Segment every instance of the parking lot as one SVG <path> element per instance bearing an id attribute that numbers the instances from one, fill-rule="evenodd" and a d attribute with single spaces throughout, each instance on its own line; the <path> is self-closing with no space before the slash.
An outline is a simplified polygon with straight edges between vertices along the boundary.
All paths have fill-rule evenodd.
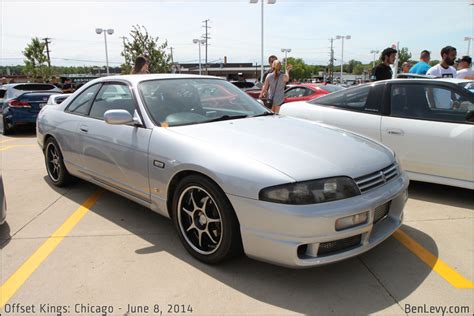
<path id="1" fill-rule="evenodd" d="M 171 221 L 124 198 L 82 181 L 68 188 L 57 189 L 48 182 L 43 156 L 32 131 L 25 131 L 12 136 L 0 138 L 2 172 L 8 207 L 6 224 L 0 227 L 1 275 L 1 292 L 0 303 L 2 315 L 77 313 L 92 315 L 105 311 L 112 315 L 136 314 L 193 314 L 197 315 L 222 314 L 290 315 L 295 314 L 325 315 L 408 314 L 472 314 L 474 310 L 474 209 L 474 194 L 470 190 L 416 182 L 411 182 L 403 227 L 382 244 L 362 256 L 331 265 L 305 270 L 292 270 L 259 262 L 243 257 L 215 266 L 205 265 L 189 255 L 180 243 Z M 26 312 L 30 306 L 35 312 Z"/>

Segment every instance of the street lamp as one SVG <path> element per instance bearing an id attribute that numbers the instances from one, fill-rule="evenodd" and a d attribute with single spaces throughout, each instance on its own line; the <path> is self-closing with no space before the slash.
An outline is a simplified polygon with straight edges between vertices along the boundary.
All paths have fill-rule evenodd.
<path id="1" fill-rule="evenodd" d="M 264 72 L 264 0 L 260 0 L 261 3 L 261 75 L 260 80 L 263 80 Z M 277 0 L 267 0 L 267 4 L 275 4 Z M 250 0 L 251 5 L 252 4 L 256 4 L 259 0 Z"/>
<path id="2" fill-rule="evenodd" d="M 96 28 L 96 33 L 100 35 L 102 33 L 104 33 L 105 48 L 106 60 L 106 64 L 107 76 L 109 76 L 110 75 L 109 70 L 108 54 L 107 45 L 107 34 L 111 35 L 115 32 L 114 31 L 113 29 L 108 29 Z"/>
<path id="3" fill-rule="evenodd" d="M 474 40 L 474 37 L 464 37 L 464 40 L 467 41 L 468 41 L 468 45 L 467 54 L 465 55 L 469 56 L 470 50 L 470 45 L 472 40 Z"/>
<path id="4" fill-rule="evenodd" d="M 380 53 L 379 52 L 379 50 L 371 50 L 370 53 L 373 54 L 373 69 L 375 66 L 376 54 Z"/>
<path id="5" fill-rule="evenodd" d="M 285 48 L 283 48 L 282 47 L 281 52 L 284 52 L 285 54 L 285 69 L 286 71 L 287 63 L 287 54 L 291 52 L 291 49 L 287 48 L 289 49 Z"/>
<path id="6" fill-rule="evenodd" d="M 196 44 L 198 44 L 199 48 L 199 75 L 203 74 L 202 73 L 201 56 L 201 45 L 205 44 L 205 39 L 193 39 L 193 43 Z"/>
<path id="7" fill-rule="evenodd" d="M 340 82 L 342 85 L 343 79 L 343 65 L 344 61 L 343 57 L 344 49 L 344 39 L 348 39 L 347 40 L 351 39 L 351 36 L 349 35 L 342 36 L 337 34 L 336 39 L 340 39 L 342 40 L 341 57 L 341 71 Z"/>

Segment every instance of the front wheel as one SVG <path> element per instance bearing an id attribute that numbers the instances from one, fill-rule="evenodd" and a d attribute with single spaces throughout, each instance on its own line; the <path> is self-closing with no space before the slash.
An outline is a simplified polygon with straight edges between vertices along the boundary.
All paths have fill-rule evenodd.
<path id="1" fill-rule="evenodd" d="M 54 138 L 50 138 L 46 141 L 44 154 L 46 167 L 48 174 L 49 178 L 54 185 L 58 187 L 62 187 L 68 185 L 73 181 L 74 177 L 70 175 L 66 168 L 64 164 L 63 157 L 60 148 L 58 144 Z"/>
<path id="2" fill-rule="evenodd" d="M 202 176 L 195 175 L 184 178 L 179 184 L 175 192 L 173 199 L 173 219 L 181 241 L 188 252 L 199 260 L 211 264 L 218 263 L 240 253 L 242 248 L 241 244 L 240 229 L 237 218 L 231 205 L 226 196 L 218 186 L 208 179 Z"/>

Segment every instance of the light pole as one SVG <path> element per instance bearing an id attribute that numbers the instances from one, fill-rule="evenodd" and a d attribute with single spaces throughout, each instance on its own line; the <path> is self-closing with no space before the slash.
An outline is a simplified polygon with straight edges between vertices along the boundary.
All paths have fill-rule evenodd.
<path id="1" fill-rule="evenodd" d="M 351 39 L 351 36 L 349 35 L 342 36 L 337 34 L 336 39 L 341 39 L 342 43 L 341 50 L 341 68 L 340 81 L 341 85 L 343 81 L 343 66 L 344 60 L 343 56 L 344 50 L 344 39 L 348 39 L 347 40 Z"/>
<path id="2" fill-rule="evenodd" d="M 380 53 L 379 52 L 379 50 L 371 50 L 370 53 L 373 54 L 373 69 L 375 66 L 376 54 Z"/>
<path id="3" fill-rule="evenodd" d="M 107 34 L 111 35 L 115 32 L 114 31 L 113 29 L 108 29 L 96 28 L 96 33 L 100 35 L 102 33 L 104 33 L 105 50 L 106 58 L 106 66 L 107 76 L 109 76 L 110 75 L 109 70 L 108 54 L 107 45 Z"/>
<path id="4" fill-rule="evenodd" d="M 193 43 L 196 44 L 198 44 L 199 50 L 199 75 L 203 74 L 202 73 L 201 56 L 201 45 L 205 44 L 206 39 L 193 39 Z"/>
<path id="5" fill-rule="evenodd" d="M 282 47 L 281 52 L 285 53 L 285 69 L 286 71 L 287 63 L 287 54 L 291 52 L 291 49 L 287 48 L 289 49 L 285 48 L 283 48 Z"/>
<path id="6" fill-rule="evenodd" d="M 469 56 L 470 50 L 470 46 L 471 42 L 474 38 L 474 37 L 464 37 L 464 40 L 469 42 L 468 43 L 467 54 L 465 55 Z"/>
<path id="7" fill-rule="evenodd" d="M 264 72 L 264 0 L 260 0 L 261 4 L 261 75 L 260 80 L 263 80 Z M 277 0 L 267 0 L 268 5 L 269 4 L 275 4 Z M 251 4 L 257 4 L 259 0 L 249 0 Z"/>

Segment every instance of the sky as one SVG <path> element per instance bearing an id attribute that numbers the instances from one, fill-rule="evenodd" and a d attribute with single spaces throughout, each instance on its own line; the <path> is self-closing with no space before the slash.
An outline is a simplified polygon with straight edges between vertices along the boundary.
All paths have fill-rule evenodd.
<path id="1" fill-rule="evenodd" d="M 33 36 L 51 38 L 50 50 L 53 65 L 71 66 L 88 65 L 105 65 L 104 37 L 95 33 L 97 27 L 114 29 L 114 34 L 107 37 L 110 66 L 119 66 L 123 61 L 121 36 L 128 36 L 133 25 L 144 25 L 152 36 L 159 37 L 160 43 L 166 40 L 173 49 L 174 62 L 198 62 L 198 46 L 191 41 L 204 33 L 202 20 L 210 19 L 210 35 L 208 57 L 209 62 L 222 62 L 225 55 L 228 62 L 261 62 L 261 4 L 250 4 L 248 0 L 177 0 L 133 1 L 110 0 L 94 1 L 44 1 L 0 0 L 0 65 L 23 64 L 22 51 Z M 265 60 L 271 53 L 283 58 L 282 48 L 291 48 L 290 57 L 302 58 L 309 64 L 328 64 L 330 49 L 329 39 L 338 35 L 351 35 L 351 40 L 344 40 L 344 61 L 355 59 L 367 63 L 372 61 L 371 50 L 381 50 L 399 41 L 401 47 L 408 47 L 415 60 L 423 48 L 432 51 L 432 59 L 439 59 L 439 51 L 443 46 L 450 45 L 458 48 L 458 56 L 467 54 L 468 43 L 463 37 L 474 37 L 474 9 L 473 0 L 401 0 L 397 1 L 379 0 L 352 1 L 334 0 L 276 0 L 276 4 L 267 4 L 265 0 L 264 11 L 264 50 Z M 341 40 L 334 40 L 335 64 L 341 63 Z M 474 50 L 472 42 L 471 55 Z"/>

